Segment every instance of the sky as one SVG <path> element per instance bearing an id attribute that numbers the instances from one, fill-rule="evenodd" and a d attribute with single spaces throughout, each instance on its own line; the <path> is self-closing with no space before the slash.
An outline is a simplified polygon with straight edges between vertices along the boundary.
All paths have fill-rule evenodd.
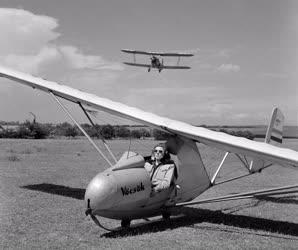
<path id="1" fill-rule="evenodd" d="M 183 0 L 164 0 L 154 1 L 142 0 L 110 1 L 96 0 L 73 1 L 59 0 L 0 0 L 0 65 L 54 81 L 91 93 L 170 118 L 198 125 L 262 125 L 268 123 L 272 110 L 276 105 L 284 112 L 287 125 L 298 125 L 298 52 L 298 1 L 252 0 Z M 49 95 L 5 79 L 0 79 L 0 121 L 24 121 L 32 118 L 30 111 L 37 116 L 37 121 L 57 123 L 69 120 Z M 150 51 L 175 52 L 187 52 L 196 54 L 191 58 L 182 58 L 179 64 L 191 66 L 191 70 L 165 70 L 160 73 L 154 70 L 148 73 L 146 68 L 140 68 L 124 65 L 122 61 L 132 61 L 132 56 L 121 52 L 122 48 Z M 71 104 L 67 106 L 79 121 L 83 122 L 82 110 Z M 99 113 L 98 117 L 99 121 L 112 123 L 116 119 Z M 146 56 L 137 56 L 137 61 L 143 63 L 149 62 Z M 176 64 L 176 60 L 172 58 L 164 58 L 165 63 Z"/>

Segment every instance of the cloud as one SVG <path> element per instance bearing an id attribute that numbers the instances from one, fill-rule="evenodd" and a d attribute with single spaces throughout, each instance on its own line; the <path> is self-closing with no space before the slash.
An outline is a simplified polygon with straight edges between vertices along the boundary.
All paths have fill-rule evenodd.
<path id="1" fill-rule="evenodd" d="M 109 62 L 103 59 L 101 56 L 85 55 L 75 47 L 71 46 L 60 46 L 60 51 L 63 56 L 67 61 L 69 65 L 73 67 L 75 69 L 81 69 L 85 68 L 94 69 L 100 70 L 100 69 L 121 70 L 125 69 L 124 68 L 120 63 L 115 63 Z"/>
<path id="2" fill-rule="evenodd" d="M 0 57 L 2 62 L 7 66 L 21 71 L 30 73 L 35 74 L 39 72 L 42 67 L 50 64 L 54 64 L 58 62 L 60 58 L 60 56 L 56 48 L 44 47 L 38 52 L 39 53 L 33 55 L 15 54 L 10 54 L 6 56 Z"/>
<path id="3" fill-rule="evenodd" d="M 232 50 L 230 49 L 221 49 L 220 51 L 219 49 L 218 56 L 228 58 L 231 56 Z"/>
<path id="4" fill-rule="evenodd" d="M 120 71 L 124 69 L 120 63 L 116 62 L 111 62 L 98 55 L 86 55 L 76 47 L 71 45 L 59 45 L 55 44 L 60 34 L 54 30 L 58 27 L 58 20 L 48 16 L 37 15 L 25 10 L 19 9 L 12 9 L 0 8 L 0 27 L 2 40 L 0 38 L 0 56 L 1 62 L 6 66 L 14 68 L 28 73 L 37 74 L 41 72 L 45 72 L 50 68 L 62 72 L 65 70 L 82 70 L 86 69 L 99 70 L 109 70 Z"/>
<path id="5" fill-rule="evenodd" d="M 51 17 L 39 15 L 36 15 L 28 11 L 20 9 L 14 9 L 0 8 L 0 28 L 1 32 L 0 47 L 0 55 L 20 54 L 31 55 L 36 53 L 40 51 L 45 45 L 52 41 L 56 40 L 60 35 L 59 33 L 54 30 L 58 27 L 58 21 Z"/>
<path id="6" fill-rule="evenodd" d="M 289 74 L 285 73 L 278 73 L 274 72 L 276 73 L 263 73 L 262 76 L 266 78 L 282 79 L 287 79 L 289 78 Z"/>
<path id="7" fill-rule="evenodd" d="M 234 72 L 238 72 L 240 71 L 240 67 L 239 65 L 231 64 L 224 64 L 220 65 L 217 69 L 218 69 L 218 71 L 225 73 Z"/>

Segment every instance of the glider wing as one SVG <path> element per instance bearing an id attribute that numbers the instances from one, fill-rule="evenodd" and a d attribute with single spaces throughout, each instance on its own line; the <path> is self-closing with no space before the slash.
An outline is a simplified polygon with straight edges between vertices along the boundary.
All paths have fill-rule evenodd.
<path id="1" fill-rule="evenodd" d="M 259 158 L 282 165 L 295 167 L 295 169 L 298 169 L 298 152 L 290 149 L 282 148 L 261 142 L 258 142 L 239 137 L 232 136 L 221 132 L 217 132 L 204 128 L 195 126 L 182 122 L 163 117 L 132 107 L 87 93 L 61 84 L 34 77 L 28 74 L 17 72 L 13 70 L 0 67 L 0 76 L 7 78 L 12 80 L 46 92 L 50 92 L 58 96 L 74 102 L 78 103 L 122 117 L 148 125 L 168 132 L 174 134 L 188 138 L 225 151 L 246 155 L 255 158 Z"/>

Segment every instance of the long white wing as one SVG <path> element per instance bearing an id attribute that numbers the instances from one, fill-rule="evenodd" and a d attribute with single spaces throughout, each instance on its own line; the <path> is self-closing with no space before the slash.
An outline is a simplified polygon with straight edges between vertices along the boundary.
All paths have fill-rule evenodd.
<path id="1" fill-rule="evenodd" d="M 6 68 L 0 67 L 0 76 L 2 76 L 12 80 L 46 92 L 51 92 L 58 96 L 74 102 L 80 102 L 80 103 L 109 113 L 145 124 L 175 134 L 180 135 L 216 148 L 231 152 L 238 153 L 256 158 L 259 158 L 283 165 L 289 166 L 293 166 L 298 170 L 298 152 L 288 149 L 276 147 L 269 144 L 249 140 L 244 138 L 236 137 L 224 133 L 212 131 L 206 128 L 196 127 L 186 123 L 173 120 L 150 113 L 116 102 L 87 93 L 81 91 L 67 86 L 52 82 L 23 73 L 17 72 Z"/>

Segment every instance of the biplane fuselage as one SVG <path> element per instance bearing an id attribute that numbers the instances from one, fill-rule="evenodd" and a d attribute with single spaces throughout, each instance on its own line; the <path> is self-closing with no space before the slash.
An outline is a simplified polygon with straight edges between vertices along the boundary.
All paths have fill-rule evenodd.
<path id="1" fill-rule="evenodd" d="M 145 162 L 143 156 L 130 152 L 126 152 L 114 166 L 100 173 L 93 178 L 86 189 L 85 198 L 86 206 L 91 210 L 92 214 L 114 219 L 121 219 L 119 220 L 142 218 L 160 214 L 167 211 L 171 205 L 181 202 L 192 200 L 204 191 L 210 186 L 210 181 L 205 169 L 195 142 L 175 138 L 168 141 L 167 144 L 172 154 L 172 158 L 175 162 L 178 169 L 178 177 L 175 184 L 180 186 L 178 190 L 175 185 L 170 188 L 157 193 L 152 190 L 150 177 L 144 166 Z"/>
<path id="2" fill-rule="evenodd" d="M 153 68 L 157 68 L 159 71 L 160 73 L 163 68 L 165 66 L 163 65 L 163 61 L 159 61 L 161 60 L 157 57 L 155 56 L 152 56 L 151 59 L 151 66 L 149 66 L 148 71 L 149 73 L 152 67 Z"/>

